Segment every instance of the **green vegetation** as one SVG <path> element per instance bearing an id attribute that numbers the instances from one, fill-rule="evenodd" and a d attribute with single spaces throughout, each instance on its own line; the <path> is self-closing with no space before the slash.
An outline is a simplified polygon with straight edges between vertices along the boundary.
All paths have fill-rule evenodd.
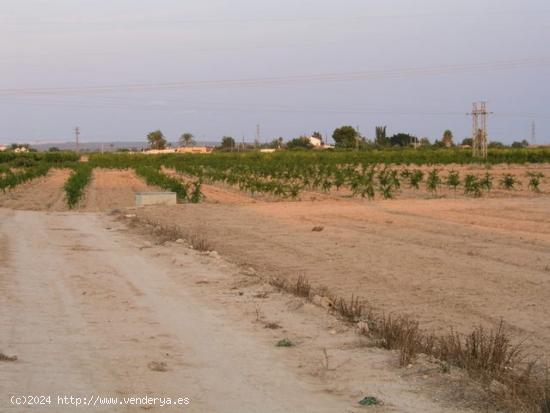
<path id="1" fill-rule="evenodd" d="M 178 200 L 183 201 L 187 200 L 189 191 L 188 185 L 177 179 L 168 176 L 156 169 L 150 166 L 137 166 L 135 169 L 136 173 L 144 179 L 148 185 L 156 186 L 176 193 Z"/>
<path id="2" fill-rule="evenodd" d="M 41 163 L 29 167 L 20 172 L 12 172 L 9 168 L 5 167 L 0 172 L 0 189 L 4 193 L 6 189 L 12 189 L 21 184 L 29 181 L 38 177 L 43 176 L 47 174 L 51 166 L 45 163 Z"/>
<path id="3" fill-rule="evenodd" d="M 518 182 L 514 175 L 509 173 L 506 173 L 502 178 L 500 182 L 500 186 L 504 189 L 509 190 L 515 189 L 514 188 Z"/>
<path id="4" fill-rule="evenodd" d="M 448 187 L 451 189 L 452 188 L 456 193 L 457 188 L 460 184 L 460 176 L 459 172 L 455 171 L 450 171 L 447 177 L 447 181 L 446 182 Z"/>
<path id="5" fill-rule="evenodd" d="M 87 163 L 83 163 L 74 167 L 74 171 L 73 172 L 65 184 L 64 188 L 66 196 L 66 200 L 68 205 L 71 209 L 75 207 L 81 199 L 83 197 L 85 189 L 89 182 L 90 182 L 93 168 Z"/>
<path id="6" fill-rule="evenodd" d="M 540 187 L 539 189 L 540 184 L 540 180 L 544 177 L 544 174 L 535 172 L 527 172 L 526 174 L 529 179 L 528 186 L 528 188 L 534 192 L 540 192 Z"/>
<path id="7" fill-rule="evenodd" d="M 467 174 L 464 179 L 464 193 L 465 195 L 469 195 L 475 197 L 480 197 L 482 194 L 481 188 L 481 184 L 479 178 L 476 176 L 471 174 Z"/>
<path id="8" fill-rule="evenodd" d="M 438 170 L 434 168 L 428 175 L 426 182 L 426 187 L 428 191 L 433 193 L 437 192 L 437 190 L 441 182 L 441 178 Z"/>

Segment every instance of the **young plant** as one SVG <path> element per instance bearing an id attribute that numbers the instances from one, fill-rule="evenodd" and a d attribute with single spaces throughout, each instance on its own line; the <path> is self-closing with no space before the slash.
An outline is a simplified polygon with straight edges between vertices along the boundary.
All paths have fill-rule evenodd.
<path id="1" fill-rule="evenodd" d="M 490 174 L 489 172 L 486 172 L 484 176 L 480 179 L 479 184 L 481 189 L 485 190 L 488 192 L 490 192 L 493 186 L 493 178 Z"/>
<path id="2" fill-rule="evenodd" d="M 455 171 L 450 171 L 447 177 L 447 186 L 453 189 L 456 193 L 457 188 L 460 184 L 460 177 L 459 172 Z"/>
<path id="3" fill-rule="evenodd" d="M 437 192 L 438 186 L 440 185 L 441 181 L 438 170 L 434 168 L 428 175 L 426 182 L 426 186 L 428 191 L 433 193 Z"/>
<path id="4" fill-rule="evenodd" d="M 480 180 L 474 175 L 469 174 L 465 176 L 464 181 L 464 193 L 465 195 L 469 195 L 475 197 L 480 197 L 482 193 L 481 191 L 481 187 Z"/>
<path id="5" fill-rule="evenodd" d="M 394 196 L 394 190 L 398 187 L 399 183 L 397 177 L 385 168 L 379 172 L 377 176 L 378 183 L 378 187 L 380 192 L 385 199 L 392 199 Z M 395 180 L 395 179 L 397 179 L 397 185 Z"/>
<path id="6" fill-rule="evenodd" d="M 529 179 L 528 185 L 529 189 L 535 192 L 539 193 L 540 191 L 540 181 L 544 176 L 542 173 L 538 172 L 527 172 L 527 174 L 526 174 Z"/>
<path id="7" fill-rule="evenodd" d="M 502 178 L 500 182 L 500 184 L 503 189 L 510 190 L 514 189 L 515 185 L 519 183 L 518 182 L 515 177 L 514 175 L 507 173 Z"/>
<path id="8" fill-rule="evenodd" d="M 83 196 L 86 188 L 91 179 L 93 168 L 88 164 L 84 163 L 75 167 L 74 171 L 66 182 L 64 187 L 66 198 L 67 203 L 70 209 L 74 208 L 78 203 Z"/>
<path id="9" fill-rule="evenodd" d="M 420 188 L 419 186 L 421 182 L 422 182 L 424 177 L 424 173 L 420 170 L 414 170 L 408 175 L 409 183 L 410 188 L 418 189 Z"/>

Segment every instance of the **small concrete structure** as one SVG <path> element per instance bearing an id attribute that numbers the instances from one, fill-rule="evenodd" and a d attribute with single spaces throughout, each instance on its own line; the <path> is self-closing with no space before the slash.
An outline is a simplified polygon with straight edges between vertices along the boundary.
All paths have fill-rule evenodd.
<path id="1" fill-rule="evenodd" d="M 136 195 L 136 206 L 138 207 L 148 205 L 159 205 L 157 204 L 166 205 L 177 205 L 177 197 L 175 192 L 137 192 Z"/>

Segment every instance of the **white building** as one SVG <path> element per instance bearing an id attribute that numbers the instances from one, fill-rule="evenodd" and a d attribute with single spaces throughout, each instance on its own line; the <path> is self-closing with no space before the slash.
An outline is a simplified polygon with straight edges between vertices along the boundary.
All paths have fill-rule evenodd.
<path id="1" fill-rule="evenodd" d="M 311 136 L 311 137 L 308 138 L 311 145 L 313 145 L 313 147 L 322 147 L 323 145 L 323 141 L 319 138 Z"/>
<path id="2" fill-rule="evenodd" d="M 334 148 L 334 146 L 325 144 L 322 140 L 321 138 L 316 138 L 318 137 L 310 136 L 312 137 L 308 137 L 308 139 L 310 143 L 313 147 L 315 149 L 329 149 Z"/>

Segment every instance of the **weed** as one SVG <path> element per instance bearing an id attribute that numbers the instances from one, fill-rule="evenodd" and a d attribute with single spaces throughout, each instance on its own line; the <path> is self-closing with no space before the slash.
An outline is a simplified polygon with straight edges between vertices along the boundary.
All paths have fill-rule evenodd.
<path id="1" fill-rule="evenodd" d="M 348 301 L 342 298 L 337 299 L 335 303 L 335 310 L 346 320 L 350 322 L 356 322 L 360 320 L 364 312 L 364 305 L 359 298 L 352 295 L 351 299 Z"/>
<path id="2" fill-rule="evenodd" d="M 365 406 L 372 406 L 379 405 L 380 403 L 380 402 L 376 397 L 370 396 L 366 396 L 368 397 L 365 397 L 360 401 L 359 402 L 360 405 Z"/>
<path id="3" fill-rule="evenodd" d="M 280 340 L 276 343 L 276 347 L 290 347 L 294 346 L 294 343 L 290 340 L 286 338 L 285 338 L 281 340 Z"/>
<path id="4" fill-rule="evenodd" d="M 194 249 L 201 252 L 205 252 L 212 251 L 213 249 L 206 238 L 198 231 L 193 231 L 195 232 L 188 233 L 186 237 L 193 248 Z"/>
<path id="5" fill-rule="evenodd" d="M 300 297 L 308 298 L 309 299 L 311 295 L 311 289 L 312 291 L 311 285 L 307 278 L 303 276 L 299 276 L 297 280 L 296 281 L 294 288 L 294 294 Z"/>
<path id="6" fill-rule="evenodd" d="M 500 185 L 503 189 L 510 190 L 514 189 L 515 185 L 519 183 L 518 182 L 514 175 L 507 173 L 502 178 L 500 182 Z"/>

